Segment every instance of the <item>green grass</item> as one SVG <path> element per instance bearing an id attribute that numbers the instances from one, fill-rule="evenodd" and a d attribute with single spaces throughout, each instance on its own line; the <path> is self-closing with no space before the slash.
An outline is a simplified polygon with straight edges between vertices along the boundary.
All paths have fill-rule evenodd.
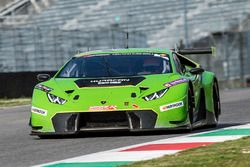
<path id="1" fill-rule="evenodd" d="M 0 107 L 8 107 L 15 106 L 24 105 L 31 104 L 31 99 L 29 98 L 18 98 L 16 99 L 0 99 Z"/>
<path id="2" fill-rule="evenodd" d="M 121 167 L 250 167 L 250 137 L 246 137 L 241 139 L 219 143 L 203 147 L 186 150 L 173 155 L 167 155 L 163 157 L 156 159 L 146 161 L 142 161 L 134 163 L 130 165 L 125 165 Z"/>

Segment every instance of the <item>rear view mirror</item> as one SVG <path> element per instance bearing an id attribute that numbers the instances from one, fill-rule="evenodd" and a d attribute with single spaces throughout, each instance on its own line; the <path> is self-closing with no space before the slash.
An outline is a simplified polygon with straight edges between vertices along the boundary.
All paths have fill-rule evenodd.
<path id="1" fill-rule="evenodd" d="M 194 68 L 189 70 L 190 73 L 195 75 L 202 74 L 205 70 L 201 68 Z"/>
<path id="2" fill-rule="evenodd" d="M 50 79 L 50 75 L 48 74 L 38 74 L 37 76 L 37 80 L 40 81 L 46 81 Z"/>

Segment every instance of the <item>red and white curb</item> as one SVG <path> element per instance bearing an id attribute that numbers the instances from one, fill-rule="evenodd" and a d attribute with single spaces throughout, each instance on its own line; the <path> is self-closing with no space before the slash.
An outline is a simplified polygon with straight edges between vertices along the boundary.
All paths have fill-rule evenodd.
<path id="1" fill-rule="evenodd" d="M 37 165 L 40 166 L 46 166 L 50 167 L 54 166 L 59 167 L 61 163 L 65 165 L 70 164 L 78 163 L 83 163 L 112 162 L 131 162 L 151 159 L 160 157 L 165 155 L 174 154 L 180 151 L 192 148 L 204 146 L 219 142 L 238 139 L 245 136 L 250 136 L 250 124 L 244 124 L 246 125 L 235 126 L 209 131 L 199 133 L 195 133 L 187 135 L 176 137 L 159 140 L 130 146 L 120 148 L 91 154 L 81 156 L 53 162 L 45 164 Z M 96 165 L 92 164 L 91 167 Z"/>

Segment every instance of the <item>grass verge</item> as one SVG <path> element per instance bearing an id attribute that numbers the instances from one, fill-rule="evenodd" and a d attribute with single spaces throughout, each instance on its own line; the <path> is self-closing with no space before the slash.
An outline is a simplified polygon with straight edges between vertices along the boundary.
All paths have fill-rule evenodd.
<path id="1" fill-rule="evenodd" d="M 244 137 L 244 138 L 236 140 L 213 144 L 213 145 L 186 150 L 173 155 L 167 155 L 160 158 L 155 159 L 151 160 L 137 162 L 130 165 L 125 165 L 121 167 L 224 167 L 250 167 L 250 137 Z"/>
<path id="2" fill-rule="evenodd" d="M 24 105 L 31 104 L 31 99 L 29 98 L 18 98 L 16 99 L 0 99 L 0 107 L 8 107 L 15 106 Z"/>

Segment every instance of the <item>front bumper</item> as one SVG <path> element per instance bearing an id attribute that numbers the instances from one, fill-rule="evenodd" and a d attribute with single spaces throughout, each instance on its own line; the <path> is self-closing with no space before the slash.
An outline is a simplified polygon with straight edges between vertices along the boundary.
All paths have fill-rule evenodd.
<path id="1" fill-rule="evenodd" d="M 157 115 L 154 111 L 150 110 L 140 110 L 136 111 L 111 111 L 89 112 L 81 112 L 59 113 L 55 114 L 52 118 L 52 122 L 55 132 L 50 132 L 46 134 L 49 134 L 74 134 L 79 132 L 98 131 L 107 131 L 112 130 L 112 131 L 116 130 L 137 131 L 150 129 L 154 129 L 157 119 Z M 32 130 L 31 135 L 45 134 L 42 130 L 41 132 L 42 126 L 33 126 L 31 123 Z"/>

